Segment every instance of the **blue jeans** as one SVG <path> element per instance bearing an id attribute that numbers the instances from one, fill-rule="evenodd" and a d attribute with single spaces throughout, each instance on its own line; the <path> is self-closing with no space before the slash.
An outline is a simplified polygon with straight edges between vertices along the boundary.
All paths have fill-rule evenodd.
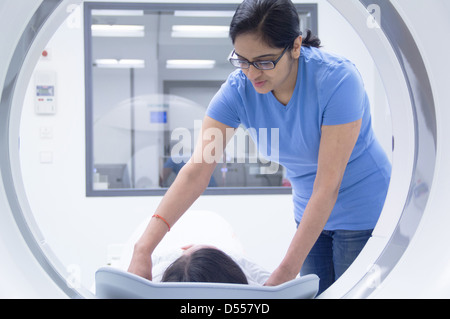
<path id="1" fill-rule="evenodd" d="M 373 230 L 352 231 L 342 230 L 328 231 L 324 230 L 319 237 L 306 259 L 300 272 L 301 275 L 311 274 L 315 274 L 320 278 L 318 294 L 322 293 L 342 275 L 357 257 L 371 236 Z"/>

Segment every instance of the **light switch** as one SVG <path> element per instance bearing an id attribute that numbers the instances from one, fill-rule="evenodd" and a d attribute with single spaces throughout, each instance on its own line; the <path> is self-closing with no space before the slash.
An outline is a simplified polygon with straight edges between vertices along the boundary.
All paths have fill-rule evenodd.
<path id="1" fill-rule="evenodd" d="M 43 139 L 52 139 L 53 137 L 53 128 L 51 127 L 46 126 L 44 127 L 40 127 L 40 138 Z"/>
<path id="2" fill-rule="evenodd" d="M 49 151 L 44 151 L 40 152 L 40 163 L 45 164 L 49 164 L 53 163 L 53 152 Z"/>

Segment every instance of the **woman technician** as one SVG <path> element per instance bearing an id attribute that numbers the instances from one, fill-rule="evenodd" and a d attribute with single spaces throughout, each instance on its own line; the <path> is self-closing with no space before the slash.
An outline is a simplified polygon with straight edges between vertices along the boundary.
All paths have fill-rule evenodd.
<path id="1" fill-rule="evenodd" d="M 308 33 L 304 40 L 301 36 L 298 13 L 290 0 L 245 0 L 238 8 L 231 22 L 230 34 L 234 47 L 230 62 L 239 69 L 232 73 L 211 102 L 201 130 L 219 129 L 224 139 L 216 145 L 226 145 L 226 128 L 236 128 L 242 124 L 258 133 L 260 128 L 279 128 L 278 162 L 285 167 L 293 189 L 293 198 L 298 228 L 283 260 L 267 281 L 265 285 L 277 285 L 290 280 L 301 274 L 316 273 L 320 279 L 319 293 L 326 289 L 345 271 L 361 251 L 369 238 L 382 210 L 390 178 L 391 165 L 373 133 L 369 103 L 360 74 L 352 63 L 344 58 L 319 50 L 320 40 Z M 216 162 L 203 157 L 211 140 L 201 138 L 190 161 L 183 168 L 172 186 L 165 195 L 142 237 L 136 244 L 129 271 L 151 279 L 151 254 L 170 227 L 206 189 Z M 219 158 L 221 154 L 213 154 Z"/>

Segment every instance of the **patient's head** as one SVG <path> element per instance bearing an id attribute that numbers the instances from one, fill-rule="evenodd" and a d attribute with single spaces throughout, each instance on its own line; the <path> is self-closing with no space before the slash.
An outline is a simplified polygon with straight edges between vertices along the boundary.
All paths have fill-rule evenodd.
<path id="1" fill-rule="evenodd" d="M 237 263 L 233 259 L 223 252 L 215 248 L 203 246 L 193 246 L 186 250 L 184 254 L 169 266 L 164 273 L 162 280 L 164 282 L 203 282 L 228 283 L 249 284 L 245 275 Z"/>

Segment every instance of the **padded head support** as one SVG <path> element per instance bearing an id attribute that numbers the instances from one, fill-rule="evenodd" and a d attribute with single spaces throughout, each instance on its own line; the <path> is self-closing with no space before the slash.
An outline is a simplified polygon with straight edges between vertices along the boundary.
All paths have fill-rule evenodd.
<path id="1" fill-rule="evenodd" d="M 319 279 L 316 275 L 306 275 L 275 287 L 265 286 L 252 286 L 241 284 L 207 283 L 166 282 L 162 283 L 153 282 L 128 272 L 110 267 L 102 267 L 96 273 L 96 295 L 98 298 L 119 299 L 311 299 L 315 297 L 318 291 Z"/>

